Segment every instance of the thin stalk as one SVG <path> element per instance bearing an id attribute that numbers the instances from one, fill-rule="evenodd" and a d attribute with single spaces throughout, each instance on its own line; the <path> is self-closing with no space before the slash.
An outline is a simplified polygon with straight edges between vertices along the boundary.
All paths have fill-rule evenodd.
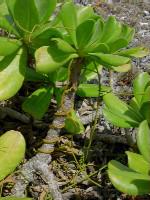
<path id="1" fill-rule="evenodd" d="M 101 102 L 100 92 L 101 90 L 101 86 L 100 81 L 101 77 L 98 71 L 98 69 L 95 63 L 94 63 L 96 71 L 97 71 L 98 78 L 99 90 L 99 96 L 97 100 L 97 107 L 94 120 L 94 123 L 91 129 L 90 134 L 90 138 L 88 144 L 88 145 L 89 146 L 85 147 L 85 153 L 84 151 L 85 158 L 84 156 L 85 161 L 88 159 L 89 153 L 93 140 L 95 136 L 95 133 L 96 125 L 99 119 L 99 110 Z"/>

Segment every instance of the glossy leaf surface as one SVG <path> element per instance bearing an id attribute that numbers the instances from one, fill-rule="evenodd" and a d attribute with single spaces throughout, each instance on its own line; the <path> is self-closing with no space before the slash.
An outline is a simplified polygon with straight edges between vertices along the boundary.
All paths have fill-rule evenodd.
<path id="1" fill-rule="evenodd" d="M 99 63 L 101 63 L 101 61 L 106 63 L 107 64 L 112 66 L 116 66 L 116 67 L 124 64 L 129 63 L 130 59 L 122 56 L 115 55 L 109 54 L 95 53 L 90 53 L 90 55 L 93 55 L 99 58 L 99 60 L 100 58 Z"/>
<path id="2" fill-rule="evenodd" d="M 126 153 L 128 157 L 128 167 L 133 170 L 140 173 L 148 175 L 150 175 L 150 163 L 149 163 L 144 159 L 142 155 L 128 151 L 126 151 Z"/>
<path id="3" fill-rule="evenodd" d="M 117 53 L 119 55 L 131 57 L 141 58 L 149 54 L 149 50 L 147 48 L 143 47 L 134 47 L 136 48 L 126 49 L 128 50 L 123 50 Z"/>
<path id="4" fill-rule="evenodd" d="M 36 62 L 36 69 L 38 72 L 47 73 L 47 74 L 55 71 L 67 62 L 73 58 L 75 58 L 79 56 L 76 54 L 71 54 L 63 51 L 59 49 L 56 43 L 54 42 L 51 46 L 47 47 L 42 47 L 37 50 L 35 54 Z"/>
<path id="5" fill-rule="evenodd" d="M 150 127 L 149 129 L 148 122 L 145 120 L 140 124 L 137 136 L 137 144 L 140 151 L 140 152 L 146 160 L 150 163 Z"/>
<path id="6" fill-rule="evenodd" d="M 77 46 L 76 35 L 77 19 L 76 7 L 75 6 L 72 2 L 66 2 L 62 7 L 61 12 L 61 16 L 62 22 L 65 28 L 69 34 L 72 40 L 75 45 L 76 46 Z"/>
<path id="7" fill-rule="evenodd" d="M 111 110 L 110 110 L 106 107 L 104 108 L 103 109 L 103 113 L 105 118 L 114 125 L 120 127 L 124 128 L 137 127 L 139 124 L 139 122 L 135 121 L 131 118 L 125 115 L 124 114 L 111 112 Z"/>
<path id="8" fill-rule="evenodd" d="M 134 196 L 139 195 L 146 194 L 150 193 L 150 186 L 149 188 L 150 182 L 150 176 L 138 173 L 132 170 L 118 162 L 114 160 L 113 160 L 109 162 L 108 167 L 108 174 L 111 181 L 114 186 L 120 191 L 129 195 L 133 195 Z"/>
<path id="9" fill-rule="evenodd" d="M 16 24 L 19 28 L 21 30 L 25 32 L 32 31 L 33 27 L 39 22 L 37 10 L 35 5 L 34 0 L 26 0 L 26 7 L 25 9 L 21 9 L 24 8 L 24 0 L 6 0 L 7 5 L 10 12 L 13 17 Z"/>
<path id="10" fill-rule="evenodd" d="M 84 127 L 78 116 L 76 114 L 74 110 L 72 110 L 67 116 L 65 122 L 65 128 L 69 133 L 76 134 L 80 134 L 84 132 Z"/>
<path id="11" fill-rule="evenodd" d="M 3 37 L 0 37 L 0 56 L 6 56 L 11 54 L 18 50 L 21 46 L 22 44 L 19 40 L 11 39 Z"/>
<path id="12" fill-rule="evenodd" d="M 87 20 L 81 24 L 77 27 L 76 34 L 77 42 L 79 49 L 83 49 L 87 44 L 88 46 L 88 43 L 90 40 L 92 36 L 92 31 L 94 24 L 94 20 Z"/>
<path id="13" fill-rule="evenodd" d="M 147 72 L 143 72 L 139 74 L 134 80 L 133 85 L 133 89 L 134 95 L 139 105 L 141 105 L 141 101 L 146 89 L 150 84 L 150 76 Z"/>
<path id="14" fill-rule="evenodd" d="M 150 86 L 148 86 L 145 90 L 145 91 L 142 98 L 141 103 L 140 111 L 144 117 L 148 122 L 149 124 L 150 122 L 150 108 L 149 110 L 150 106 Z"/>
<path id="15" fill-rule="evenodd" d="M 109 43 L 115 41 L 117 38 L 118 40 L 118 38 L 120 34 L 122 29 L 120 28 L 122 28 L 120 23 L 118 22 L 114 16 L 110 16 L 107 20 L 104 26 L 103 35 L 101 37 L 101 42 L 104 42 Z"/>
<path id="16" fill-rule="evenodd" d="M 11 55 L 7 56 L 1 61 L 0 62 L 0 80 L 1 78 L 0 85 L 0 100 L 5 100 L 10 98 L 16 94 L 21 87 L 23 83 L 25 74 L 26 62 L 26 53 L 24 50 L 20 49 L 17 53 L 16 55 Z"/>
<path id="17" fill-rule="evenodd" d="M 21 30 L 24 32 L 32 31 L 34 27 L 38 25 L 41 23 L 43 23 L 48 20 L 54 10 L 56 6 L 56 0 L 26 0 L 26 9 L 22 9 L 24 6 L 24 0 L 6 0 L 7 4 L 8 7 L 13 17 L 16 24 L 19 28 Z"/>
<path id="18" fill-rule="evenodd" d="M 19 34 L 12 24 L 10 23 L 7 17 L 8 16 L 4 16 L 0 15 L 0 27 L 6 31 L 8 31 L 8 33 L 11 33 L 17 36 L 18 38 L 19 36 Z"/>
<path id="19" fill-rule="evenodd" d="M 0 174 L 0 180 L 4 179 L 6 176 L 13 172 L 18 165 L 19 165 L 23 158 L 25 153 L 25 141 L 23 137 L 20 132 L 11 130 L 7 132 L 0 137 Z"/>
<path id="20" fill-rule="evenodd" d="M 136 124 L 141 122 L 142 121 L 142 117 L 138 111 L 133 110 L 131 107 L 117 97 L 111 93 L 104 95 L 103 99 L 107 109 L 112 113 L 117 115 L 118 116 L 123 115 L 124 117 L 122 118 L 126 119 L 126 122 L 133 124 L 135 123 Z"/>
<path id="21" fill-rule="evenodd" d="M 50 104 L 53 93 L 53 88 L 44 87 L 39 89 L 38 89 L 31 94 L 24 102 L 22 106 L 22 108 L 25 112 L 29 113 L 32 117 L 39 120 L 42 119 L 42 118 L 48 109 L 49 104 Z"/>
<path id="22" fill-rule="evenodd" d="M 97 97 L 105 95 L 107 93 L 111 92 L 111 88 L 106 86 L 100 85 L 100 86 L 97 84 L 80 84 L 77 90 L 77 95 L 81 96 L 82 97 Z"/>
<path id="23" fill-rule="evenodd" d="M 78 25 L 89 19 L 92 19 L 95 15 L 95 14 L 92 7 L 88 6 L 81 6 L 81 4 L 77 11 L 77 25 Z"/>

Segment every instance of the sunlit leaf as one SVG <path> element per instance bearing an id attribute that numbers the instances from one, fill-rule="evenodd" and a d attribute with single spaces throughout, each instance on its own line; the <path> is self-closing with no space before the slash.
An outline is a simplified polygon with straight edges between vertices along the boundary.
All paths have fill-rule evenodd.
<path id="1" fill-rule="evenodd" d="M 100 85 L 100 86 L 97 84 L 80 84 L 78 87 L 77 91 L 77 95 L 81 96 L 82 97 L 97 97 L 102 96 L 107 93 L 110 92 L 111 92 L 111 88 L 107 86 Z"/>
<path id="2" fill-rule="evenodd" d="M 0 56 L 6 56 L 15 52 L 16 51 L 20 48 L 22 44 L 19 40 L 6 38 L 4 37 L 0 37 Z"/>
<path id="3" fill-rule="evenodd" d="M 0 60 L 0 96 L 0 100 L 5 100 L 10 98 L 16 94 L 21 87 L 23 83 L 25 74 L 26 64 L 26 52 L 22 49 L 20 49 L 17 53 L 17 54 L 10 55 L 5 57 L 1 62 Z"/>
<path id="4" fill-rule="evenodd" d="M 118 162 L 114 160 L 113 160 L 109 162 L 108 167 L 108 174 L 111 181 L 114 186 L 120 191 L 129 195 L 133 195 L 134 196 L 139 195 L 146 194 L 150 193 L 150 186 L 149 188 L 150 182 L 150 176 L 138 173 L 132 170 Z"/>
<path id="5" fill-rule="evenodd" d="M 25 141 L 23 137 L 20 132 L 11 130 L 7 132 L 0 137 L 0 180 L 4 179 L 7 176 L 15 170 L 15 169 L 20 163 L 24 157 L 25 151 Z"/>
<path id="6" fill-rule="evenodd" d="M 114 71 L 119 72 L 123 72 L 121 73 L 126 72 L 127 72 L 131 70 L 132 66 L 131 63 L 128 63 L 120 66 L 114 67 L 113 66 L 111 67 Z"/>
<path id="7" fill-rule="evenodd" d="M 102 42 L 110 43 L 114 42 L 117 38 L 118 39 L 119 36 L 122 30 L 122 26 L 121 25 L 116 19 L 114 16 L 110 16 L 107 20 L 104 26 L 103 33 L 101 37 L 101 42 L 104 43 Z"/>
<path id="8" fill-rule="evenodd" d="M 139 105 L 141 105 L 141 101 L 143 96 L 145 92 L 145 90 L 150 84 L 150 76 L 147 72 L 143 72 L 141 73 L 134 79 L 133 84 L 133 89 L 134 95 Z"/>
<path id="9" fill-rule="evenodd" d="M 150 163 L 149 163 L 144 159 L 142 155 L 128 151 L 126 151 L 126 153 L 128 157 L 128 167 L 133 170 L 140 173 L 148 175 L 150 175 Z"/>
<path id="10" fill-rule="evenodd" d="M 92 36 L 92 31 L 94 24 L 94 20 L 87 20 L 81 24 L 77 27 L 76 34 L 77 42 L 79 49 L 83 49 L 87 44 L 88 46 L 88 43 L 90 40 Z"/>
<path id="11" fill-rule="evenodd" d="M 35 4 L 33 0 L 26 0 L 26 2 L 23 1 L 25 0 L 6 0 L 7 5 L 10 12 L 13 17 L 16 24 L 20 29 L 21 30 L 27 32 L 32 30 L 35 25 L 39 23 L 39 20 L 37 10 Z M 25 9 L 23 9 L 24 7 L 25 5 Z"/>
<path id="12" fill-rule="evenodd" d="M 120 116 L 120 117 L 122 116 L 125 122 L 126 123 L 132 127 L 138 126 L 138 125 L 142 120 L 143 119 L 139 112 L 132 109 L 132 107 L 131 107 L 117 97 L 111 93 L 109 93 L 105 95 L 104 94 L 103 99 L 107 109 L 105 112 L 107 113 L 106 117 L 109 117 L 109 113 L 110 111 L 111 120 L 113 116 L 112 115 Z M 119 124 L 119 120 L 117 123 Z M 122 121 L 121 118 L 120 120 Z M 120 125 L 122 128 L 121 124 Z M 114 120 L 113 121 L 114 123 Z"/>
<path id="13" fill-rule="evenodd" d="M 92 7 L 88 6 L 80 6 L 77 11 L 77 23 L 78 25 L 82 23 L 86 20 L 91 19 L 93 18 L 95 14 Z"/>
<path id="14" fill-rule="evenodd" d="M 146 160 L 150 163 L 150 127 L 149 129 L 148 122 L 145 120 L 140 124 L 137 136 L 137 144 L 140 151 L 140 152 Z"/>
<path id="15" fill-rule="evenodd" d="M 76 134 L 80 134 L 84 132 L 84 127 L 78 116 L 76 114 L 74 110 L 72 110 L 67 116 L 65 122 L 65 128 L 69 133 Z"/>
<path id="16" fill-rule="evenodd" d="M 1 16 L 0 14 L 0 27 L 6 31 L 8 31 L 8 33 L 11 33 L 17 36 L 18 37 L 19 37 L 19 33 L 17 31 L 14 27 L 12 23 L 10 23 L 7 16 Z"/>
<path id="17" fill-rule="evenodd" d="M 72 59 L 78 57 L 78 55 L 74 53 L 75 54 L 71 54 L 63 51 L 58 48 L 57 44 L 53 41 L 52 45 L 48 46 L 50 47 L 45 46 L 38 49 L 35 54 L 36 62 L 36 69 L 38 72 L 47 73 L 51 73 L 57 70 L 67 62 Z"/>
<path id="18" fill-rule="evenodd" d="M 77 19 L 76 7 L 75 6 L 73 3 L 74 2 L 66 2 L 62 7 L 61 11 L 60 14 L 61 12 L 61 17 L 63 24 L 65 28 L 68 32 L 69 33 L 71 38 L 75 45 L 76 46 L 77 46 L 76 35 Z"/>
<path id="19" fill-rule="evenodd" d="M 149 54 L 149 49 L 144 47 L 134 47 L 136 48 L 132 48 L 120 51 L 121 52 L 117 52 L 117 54 L 123 56 L 132 57 L 141 58 Z"/>
<path id="20" fill-rule="evenodd" d="M 97 57 L 98 59 L 99 57 L 99 63 L 101 63 L 101 61 L 106 63 L 107 64 L 113 66 L 117 66 L 115 67 L 119 66 L 129 63 L 130 59 L 126 57 L 115 55 L 110 54 L 96 53 L 89 53 L 89 54 Z"/>

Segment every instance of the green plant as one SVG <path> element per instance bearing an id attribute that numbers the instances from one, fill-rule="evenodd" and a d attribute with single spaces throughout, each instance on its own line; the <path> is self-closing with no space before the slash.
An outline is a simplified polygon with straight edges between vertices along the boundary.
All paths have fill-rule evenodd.
<path id="1" fill-rule="evenodd" d="M 6 31 L 4 36 L 0 36 L 0 77 L 1 81 L 0 86 L 0 100 L 5 100 L 15 95 L 21 87 L 24 80 L 32 77 L 41 77 L 45 78 L 45 76 L 39 75 L 34 71 L 26 67 L 30 65 L 31 61 L 34 57 L 34 51 L 40 46 L 49 44 L 49 40 L 54 34 L 56 38 L 60 33 L 55 29 L 51 27 L 49 19 L 56 6 L 56 0 L 40 0 L 42 1 L 26 0 L 25 2 L 22 0 L 6 0 L 1 6 L 2 12 L 0 16 L 0 28 Z M 26 5 L 26 9 L 21 9 L 24 7 L 24 3 Z"/>
<path id="2" fill-rule="evenodd" d="M 105 22 L 100 16 L 96 15 L 91 7 L 83 7 L 73 4 L 72 1 L 67 1 L 62 7 L 60 11 L 52 23 L 53 28 L 55 28 L 61 33 L 61 37 L 54 37 L 49 40 L 49 45 L 40 47 L 35 53 L 36 64 L 35 68 L 38 73 L 46 74 L 53 85 L 51 87 L 57 100 L 58 99 L 60 110 L 55 114 L 60 117 L 73 118 L 69 121 L 70 125 L 66 127 L 69 131 L 74 130 L 68 127 L 78 124 L 79 131 L 74 131 L 80 133 L 83 126 L 76 121 L 73 101 L 75 93 L 83 97 L 96 97 L 105 93 L 111 90 L 109 87 L 87 84 L 86 81 L 92 79 L 103 66 L 109 69 L 115 70 L 119 67 L 119 71 L 123 70 L 130 66 L 130 61 L 132 57 L 141 57 L 147 54 L 148 50 L 142 47 L 125 50 L 121 49 L 126 47 L 132 39 L 134 34 L 134 29 L 127 26 L 116 21 L 115 17 L 111 16 Z M 47 92 L 42 92 L 38 91 L 38 94 L 33 93 L 23 104 L 23 110 L 30 113 L 35 118 L 41 119 L 47 109 L 47 106 L 43 106 L 43 108 L 37 112 L 37 108 L 38 104 L 33 106 L 33 102 L 36 97 L 40 99 L 40 103 L 44 105 L 46 100 Z M 57 82 L 63 82 L 67 80 L 68 82 L 64 89 L 57 88 Z M 67 108 L 66 105 L 66 101 L 67 95 L 70 95 L 70 101 L 67 102 Z M 64 127 L 66 123 L 62 123 L 59 127 Z M 70 12 L 73 14 L 70 16 Z M 77 130 L 75 126 L 75 130 Z"/>
<path id="3" fill-rule="evenodd" d="M 23 158 L 25 154 L 25 142 L 24 138 L 21 134 L 20 132 L 11 130 L 7 132 L 0 137 L 0 180 L 4 179 L 7 176 L 14 171 L 17 166 L 19 165 Z"/>
<path id="4" fill-rule="evenodd" d="M 130 127 L 138 127 L 140 123 L 141 122 L 145 119 L 147 120 L 150 125 L 150 108 L 149 110 L 150 104 L 150 75 L 146 72 L 142 72 L 137 76 L 133 82 L 133 97 L 129 103 L 129 105 L 127 104 L 123 101 L 118 98 L 118 97 L 111 93 L 105 94 L 103 98 L 105 105 L 105 107 L 103 111 L 105 118 L 113 124 L 119 127 L 129 128 Z"/>
<path id="5" fill-rule="evenodd" d="M 137 136 L 137 145 L 141 154 L 139 154 L 127 151 L 126 153 L 128 158 L 128 167 L 125 166 L 117 161 L 113 160 L 108 163 L 108 174 L 110 179 L 112 183 L 118 190 L 127 194 L 135 196 L 139 195 L 148 194 L 150 193 L 150 141 L 150 129 L 147 121 L 145 119 L 142 123 L 141 121 L 139 128 Z"/>
<path id="6" fill-rule="evenodd" d="M 111 93 L 104 95 L 103 100 L 104 98 L 105 107 L 103 111 L 105 117 L 113 124 L 119 127 L 129 128 L 132 127 L 139 127 L 137 135 L 137 144 L 140 154 L 135 153 L 127 151 L 126 153 L 128 158 L 128 168 L 117 161 L 113 160 L 108 163 L 108 174 L 111 181 L 114 186 L 120 191 L 133 196 L 139 195 L 146 194 L 150 193 L 150 144 L 150 109 L 149 111 L 150 103 L 150 75 L 146 72 L 142 72 L 134 79 L 133 84 L 133 97 L 128 104 L 127 104 Z"/>

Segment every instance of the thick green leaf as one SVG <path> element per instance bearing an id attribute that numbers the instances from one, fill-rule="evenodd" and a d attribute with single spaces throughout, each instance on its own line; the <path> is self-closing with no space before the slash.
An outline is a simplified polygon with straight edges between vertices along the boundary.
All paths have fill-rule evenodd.
<path id="1" fill-rule="evenodd" d="M 122 24 L 122 31 L 120 37 L 125 39 L 129 42 L 127 43 L 131 42 L 134 36 L 135 32 L 134 28 L 132 28 L 125 24 Z"/>
<path id="2" fill-rule="evenodd" d="M 84 132 L 84 127 L 78 116 L 76 114 L 74 110 L 72 110 L 67 116 L 65 122 L 65 128 L 69 133 L 76 134 L 80 134 Z"/>
<path id="3" fill-rule="evenodd" d="M 88 45 L 88 43 L 90 40 L 92 36 L 92 33 L 94 32 L 92 32 L 94 24 L 94 20 L 87 20 L 85 21 L 77 27 L 76 34 L 77 41 L 78 47 L 79 49 L 83 49 L 84 47 Z"/>
<path id="4" fill-rule="evenodd" d="M 105 95 L 107 93 L 111 92 L 111 88 L 107 86 L 100 85 L 100 86 L 96 84 L 80 84 L 77 90 L 77 95 L 81 96 L 82 97 L 97 97 Z M 99 90 L 100 88 L 100 92 Z"/>
<path id="5" fill-rule="evenodd" d="M 146 89 L 150 84 L 150 76 L 147 72 L 143 72 L 141 73 L 134 79 L 133 84 L 133 92 L 136 99 L 139 105 L 141 105 L 141 101 Z"/>
<path id="6" fill-rule="evenodd" d="M 149 110 L 150 106 L 150 86 L 148 86 L 145 91 L 141 101 L 141 106 L 140 111 L 141 113 L 148 122 L 149 124 L 150 122 L 150 108 Z"/>
<path id="7" fill-rule="evenodd" d="M 107 115 L 109 110 L 111 116 L 113 115 L 111 114 L 118 116 L 123 116 L 123 118 L 127 124 L 128 123 L 132 128 L 133 125 L 133 127 L 138 125 L 142 120 L 143 119 L 139 112 L 132 109 L 132 107 L 131 107 L 117 97 L 111 93 L 109 93 L 105 95 L 104 94 L 103 99 L 105 104 L 108 110 L 107 111 Z M 118 121 L 117 123 L 119 123 Z"/>
<path id="8" fill-rule="evenodd" d="M 126 151 L 126 153 L 128 157 L 128 167 L 133 170 L 142 174 L 150 175 L 150 163 L 149 163 L 144 159 L 142 155 L 128 151 Z"/>
<path id="9" fill-rule="evenodd" d="M 56 42 L 57 48 L 65 52 L 66 53 L 76 53 L 76 50 L 68 43 L 66 41 L 59 38 L 53 38 L 52 41 Z"/>
<path id="10" fill-rule="evenodd" d="M 8 15 L 9 13 L 7 7 L 7 6 L 4 0 L 1 0 L 0 5 L 0 14 L 3 15 Z"/>
<path id="11" fill-rule="evenodd" d="M 130 104 L 129 104 L 133 109 L 138 111 L 139 110 L 139 106 L 137 101 L 135 97 L 134 97 L 130 100 Z"/>
<path id="12" fill-rule="evenodd" d="M 130 71 L 132 67 L 131 63 L 128 63 L 120 66 L 114 67 L 113 66 L 111 67 L 114 71 L 118 72 L 122 72 L 122 73 Z"/>
<path id="13" fill-rule="evenodd" d="M 18 52 L 12 55 L 7 56 L 1 61 L 0 62 L 0 100 L 5 100 L 10 98 L 16 94 L 21 87 L 23 83 L 25 74 L 26 64 L 26 52 L 22 49 L 21 48 Z"/>
<path id="14" fill-rule="evenodd" d="M 113 112 L 106 107 L 104 108 L 103 109 L 103 113 L 105 118 L 114 125 L 118 127 L 126 128 L 137 127 L 138 127 L 139 124 L 140 123 L 127 116 L 123 114 L 117 113 L 117 114 Z"/>
<path id="15" fill-rule="evenodd" d="M 51 73 L 57 70 L 66 63 L 70 60 L 74 58 L 78 57 L 78 55 L 74 53 L 75 54 L 71 54 L 61 50 L 57 45 L 57 44 L 54 40 L 53 42 L 49 47 L 45 46 L 38 49 L 35 54 L 36 62 L 36 69 L 38 72 L 47 73 Z"/>
<path id="16" fill-rule="evenodd" d="M 15 28 L 14 28 L 13 24 L 10 23 L 6 16 L 1 16 L 0 14 L 0 27 L 5 30 L 9 32 L 8 33 L 16 35 L 18 38 L 19 34 Z"/>
<path id="17" fill-rule="evenodd" d="M 123 56 L 132 57 L 141 58 L 149 54 L 149 49 L 144 47 L 134 47 L 136 48 L 132 48 L 125 50 L 123 50 L 119 52 L 117 52 L 117 54 Z"/>
<path id="18" fill-rule="evenodd" d="M 44 87 L 39 89 L 38 89 L 31 94 L 24 102 L 22 105 L 22 109 L 26 112 L 30 114 L 33 118 L 40 120 L 44 115 L 47 112 L 49 104 L 50 104 L 53 93 L 53 88 Z"/>
<path id="19" fill-rule="evenodd" d="M 128 45 L 128 41 L 127 40 L 123 38 L 120 38 L 115 41 L 111 43 L 109 43 L 110 52 L 112 53 L 117 51 L 118 50 L 127 46 Z"/>
<path id="20" fill-rule="evenodd" d="M 70 35 L 71 38 L 75 46 L 77 47 L 76 35 L 77 19 L 77 14 L 75 4 L 74 6 L 73 2 L 66 2 L 62 7 L 61 11 L 60 12 L 62 22 L 65 28 Z"/>
<path id="21" fill-rule="evenodd" d="M 13 17 L 16 24 L 19 28 L 21 30 L 24 32 L 32 31 L 35 26 L 36 25 L 40 22 L 39 21 L 37 9 L 35 5 L 34 0 L 26 0 L 26 2 L 23 1 L 25 0 L 6 0 L 8 8 L 10 12 Z M 26 7 L 25 8 L 25 9 L 22 8 Z"/>
<path id="22" fill-rule="evenodd" d="M 31 40 L 33 48 L 37 48 L 36 49 L 42 46 L 46 46 L 50 45 L 51 41 L 51 38 L 62 37 L 61 33 L 55 28 L 52 28 L 50 24 L 48 24 L 44 25 L 39 27 L 41 28 L 37 28 L 36 31 L 35 30 L 31 36 Z"/>
<path id="23" fill-rule="evenodd" d="M 137 136 L 137 144 L 140 151 L 140 152 L 146 160 L 150 163 L 150 127 L 149 129 L 148 122 L 145 120 L 140 124 Z"/>
<path id="24" fill-rule="evenodd" d="M 89 54 L 97 57 L 98 59 L 99 57 L 99 63 L 101 63 L 101 61 L 106 63 L 107 64 L 113 66 L 117 66 L 115 67 L 119 66 L 129 63 L 130 59 L 126 57 L 115 55 L 110 54 L 96 53 L 89 53 Z"/>
<path id="25" fill-rule="evenodd" d="M 109 162 L 108 167 L 108 174 L 111 181 L 114 186 L 120 191 L 129 195 L 135 195 L 133 196 L 139 195 L 146 194 L 150 193 L 150 176 L 144 175 L 136 172 L 132 170 L 118 162 L 114 160 L 113 160 Z"/>
<path id="26" fill-rule="evenodd" d="M 115 17 L 114 16 L 110 16 L 106 22 L 104 26 L 103 33 L 101 37 L 101 40 L 99 40 L 103 43 L 111 43 L 118 39 L 119 36 L 122 30 L 122 27 L 120 23 L 118 22 L 117 21 Z"/>
<path id="27" fill-rule="evenodd" d="M 35 4 L 38 14 L 39 22 L 42 23 L 43 23 L 49 20 L 50 17 L 55 9 L 57 1 L 58 0 L 34 0 Z M 33 0 L 29 0 L 31 1 Z"/>
<path id="28" fill-rule="evenodd" d="M 25 141 L 23 137 L 20 132 L 11 130 L 7 132 L 0 137 L 0 180 L 4 179 L 6 176 L 13 172 L 18 165 L 19 165 L 23 158 L 25 153 Z"/>
<path id="29" fill-rule="evenodd" d="M 88 19 L 92 19 L 95 15 L 95 14 L 92 7 L 88 6 L 80 6 L 77 11 L 77 23 L 78 25 L 82 23 Z"/>
<path id="30" fill-rule="evenodd" d="M 84 52 L 89 53 L 96 53 L 98 52 L 103 53 L 107 53 L 105 54 L 109 53 L 110 50 L 108 45 L 104 43 L 100 43 L 94 42 L 96 43 L 91 44 L 91 47 L 89 44 L 86 48 L 85 46 Z"/>
<path id="31" fill-rule="evenodd" d="M 46 74 L 41 74 L 35 71 L 34 69 L 27 67 L 26 70 L 25 77 L 25 81 L 28 81 L 39 82 L 37 81 L 42 82 L 40 81 L 44 82 L 48 82 L 49 81 L 48 76 L 44 75 Z"/>
<path id="32" fill-rule="evenodd" d="M 22 44 L 19 40 L 11 39 L 3 37 L 0 37 L 0 56 L 6 56 L 13 53 L 18 50 L 21 46 Z"/>
<path id="33" fill-rule="evenodd" d="M 60 106 L 61 106 L 62 97 L 64 90 L 64 88 L 56 88 L 55 86 L 54 91 L 54 95 L 57 102 L 57 105 Z"/>
<path id="34" fill-rule="evenodd" d="M 93 30 L 92 36 L 87 46 L 86 45 L 87 52 L 93 52 L 93 48 L 94 50 L 100 43 L 101 45 L 100 38 L 100 37 L 102 33 L 104 24 L 102 20 L 100 20 L 100 19 L 96 21 L 94 25 Z M 103 42 L 102 44 L 104 44 Z"/>

